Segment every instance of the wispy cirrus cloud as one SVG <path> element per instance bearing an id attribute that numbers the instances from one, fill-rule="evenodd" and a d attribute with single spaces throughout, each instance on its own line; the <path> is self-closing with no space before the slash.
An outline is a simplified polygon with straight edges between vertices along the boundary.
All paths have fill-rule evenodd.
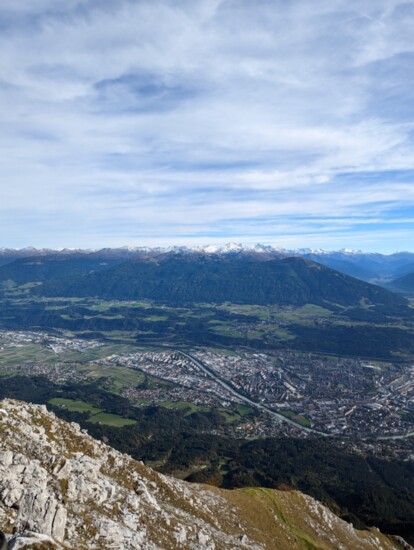
<path id="1" fill-rule="evenodd" d="M 279 0 L 262 0 L 254 4 L 246 0 L 74 0 L 63 3 L 47 0 L 5 2 L 0 6 L 0 111 L 2 130 L 0 137 L 0 225 L 4 245 L 96 246 L 116 244 L 199 243 L 230 240 L 261 241 L 291 246 L 341 246 L 387 250 L 410 248 L 414 213 L 413 98 L 414 2 L 322 0 L 290 3 Z"/>

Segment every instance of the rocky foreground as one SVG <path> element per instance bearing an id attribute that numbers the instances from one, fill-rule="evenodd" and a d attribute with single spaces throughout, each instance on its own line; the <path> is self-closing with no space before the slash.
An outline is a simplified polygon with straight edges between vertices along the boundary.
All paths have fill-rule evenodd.
<path id="1" fill-rule="evenodd" d="M 153 550 L 157 549 L 220 550 L 224 549 L 275 550 L 315 549 L 326 550 L 396 549 L 403 547 L 375 529 L 369 531 L 359 531 L 337 517 L 313 498 L 300 493 L 258 489 L 226 491 L 211 487 L 186 483 L 157 473 L 131 458 L 92 438 L 76 424 L 62 421 L 44 407 L 5 399 L 0 404 L 0 550 L 37 549 L 112 549 L 125 550 L 134 549 Z"/>

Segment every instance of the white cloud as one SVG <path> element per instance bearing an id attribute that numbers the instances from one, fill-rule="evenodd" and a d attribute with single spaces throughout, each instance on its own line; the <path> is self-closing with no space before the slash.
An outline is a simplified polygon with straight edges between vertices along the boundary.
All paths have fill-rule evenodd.
<path id="1" fill-rule="evenodd" d="M 261 218 L 278 217 L 280 234 L 289 240 L 293 225 L 301 224 L 299 217 L 317 218 L 324 231 L 323 218 L 348 215 L 347 232 L 349 239 L 357 229 L 353 214 L 378 220 L 375 213 L 380 213 L 385 224 L 392 215 L 396 223 L 414 203 L 409 171 L 414 171 L 411 106 L 413 98 L 405 66 L 414 49 L 411 29 L 414 22 L 414 2 L 323 0 L 291 3 L 269 0 L 254 4 L 246 0 L 140 1 L 82 0 L 63 3 L 35 0 L 28 2 L 2 2 L 0 9 L 0 98 L 2 133 L 0 137 L 0 211 L 4 213 L 3 239 L 28 245 L 25 218 L 31 210 L 35 239 L 50 238 L 50 223 L 61 246 L 68 245 L 74 224 L 83 231 L 85 245 L 104 243 L 112 231 L 113 238 L 136 239 L 133 222 L 148 236 L 156 231 L 159 239 L 199 238 L 203 234 L 226 240 L 226 232 L 243 234 L 245 223 L 249 222 L 251 232 L 261 233 Z M 17 222 L 10 228 L 8 215 Z"/>

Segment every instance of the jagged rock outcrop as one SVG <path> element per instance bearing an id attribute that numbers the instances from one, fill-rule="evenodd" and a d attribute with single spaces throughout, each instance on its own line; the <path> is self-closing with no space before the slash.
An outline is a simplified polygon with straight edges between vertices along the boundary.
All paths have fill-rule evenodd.
<path id="1" fill-rule="evenodd" d="M 0 530 L 6 534 L 7 550 L 18 550 L 23 548 L 88 550 L 113 549 L 171 550 L 176 549 L 199 550 L 275 550 L 308 548 L 354 550 L 385 550 L 399 548 L 398 544 L 377 531 L 357 531 L 312 498 L 297 492 L 284 492 L 260 489 L 227 491 L 200 485 L 193 485 L 161 475 L 89 436 L 78 425 L 65 423 L 43 407 L 4 399 L 0 406 Z"/>

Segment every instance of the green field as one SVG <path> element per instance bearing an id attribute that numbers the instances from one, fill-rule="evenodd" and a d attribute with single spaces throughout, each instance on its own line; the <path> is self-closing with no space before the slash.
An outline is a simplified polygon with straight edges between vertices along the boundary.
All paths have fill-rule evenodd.
<path id="1" fill-rule="evenodd" d="M 159 406 L 161 406 L 168 409 L 177 410 L 183 410 L 188 409 L 188 410 L 185 415 L 186 416 L 187 416 L 195 412 L 197 412 L 201 410 L 209 410 L 206 408 L 200 408 L 196 405 L 192 403 L 188 402 L 181 401 L 177 402 L 169 401 L 159 402 Z"/>
<path id="2" fill-rule="evenodd" d="M 105 389 L 117 394 L 124 386 L 133 387 L 140 385 L 144 380 L 144 374 L 140 371 L 124 367 L 109 364 L 107 365 L 98 365 L 93 363 L 87 365 L 82 368 L 82 371 L 88 375 L 88 378 L 95 379 L 106 378 L 105 383 Z"/>
<path id="3" fill-rule="evenodd" d="M 23 365 L 31 363 L 54 363 L 56 360 L 56 355 L 50 350 L 39 344 L 27 343 L 29 344 L 20 344 L 4 348 L 0 350 L 0 367 L 10 367 Z"/>
<path id="4" fill-rule="evenodd" d="M 74 400 L 62 398 L 53 398 L 49 400 L 50 404 L 67 410 L 71 412 L 85 413 L 89 414 L 88 422 L 102 424 L 114 427 L 122 427 L 136 424 L 135 420 L 124 418 L 115 414 L 106 413 L 101 409 L 95 407 L 81 400 Z"/>
<path id="5" fill-rule="evenodd" d="M 102 412 L 90 417 L 88 421 L 95 424 L 97 423 L 102 424 L 113 427 L 117 427 L 121 428 L 122 427 L 136 424 L 136 421 L 131 419 L 127 419 L 117 415 Z"/>
<path id="6" fill-rule="evenodd" d="M 69 399 L 61 398 L 53 398 L 49 400 L 50 404 L 66 409 L 72 412 L 77 412 L 82 413 L 86 412 L 91 415 L 95 415 L 102 412 L 102 409 L 97 408 L 85 402 L 79 400 L 77 401 Z"/>
<path id="7" fill-rule="evenodd" d="M 138 351 L 137 346 L 131 346 L 127 344 L 113 344 L 103 345 L 91 348 L 85 351 L 79 351 L 67 349 L 57 354 L 50 349 L 40 344 L 26 343 L 9 346 L 0 349 L 0 367 L 16 367 L 28 364 L 54 364 L 62 362 L 69 363 L 77 363 L 84 364 L 116 354 L 129 353 Z"/>
<path id="8" fill-rule="evenodd" d="M 153 315 L 151 316 L 144 317 L 145 321 L 154 322 L 160 322 L 169 320 L 167 315 Z"/>
<path id="9" fill-rule="evenodd" d="M 293 411 L 289 410 L 282 410 L 284 411 L 280 411 L 280 414 L 289 418 L 301 425 L 305 427 L 309 427 L 311 425 L 309 420 L 305 417 L 301 415 L 299 415 Z"/>
<path id="10" fill-rule="evenodd" d="M 247 419 L 243 418 L 246 417 L 253 413 L 252 409 L 245 405 L 237 404 L 234 408 L 230 409 L 222 408 L 218 409 L 219 412 L 224 415 L 225 419 L 225 423 L 228 424 L 238 423 Z"/>

